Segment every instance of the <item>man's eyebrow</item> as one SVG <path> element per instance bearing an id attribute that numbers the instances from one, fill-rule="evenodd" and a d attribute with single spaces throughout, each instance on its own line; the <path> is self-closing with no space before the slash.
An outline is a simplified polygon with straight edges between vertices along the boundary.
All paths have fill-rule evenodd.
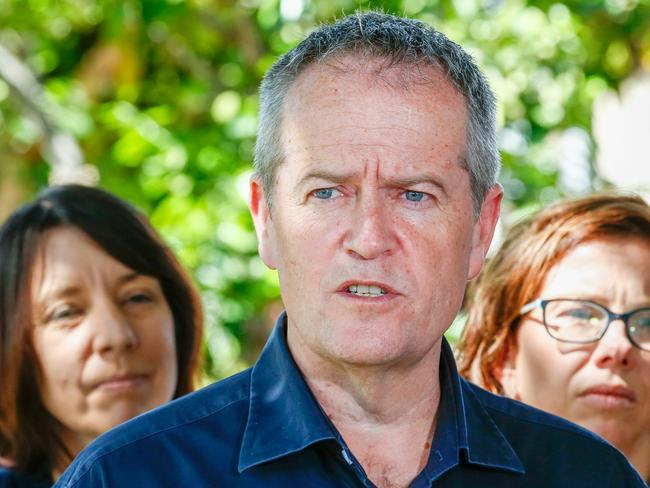
<path id="1" fill-rule="evenodd" d="M 335 183 L 342 183 L 346 181 L 353 177 L 352 173 L 331 172 L 324 170 L 316 170 L 308 172 L 299 179 L 298 185 L 302 185 L 311 180 L 324 180 L 329 181 Z"/>
<path id="2" fill-rule="evenodd" d="M 439 179 L 432 175 L 427 174 L 419 176 L 400 178 L 382 178 L 383 183 L 393 186 L 406 188 L 422 184 L 429 184 L 437 188 L 442 192 L 445 197 L 448 193 L 446 187 Z M 323 170 L 314 170 L 306 173 L 298 182 L 299 187 L 311 180 L 323 180 L 338 184 L 348 181 L 354 177 L 354 173 L 334 172 Z"/>
<path id="3" fill-rule="evenodd" d="M 421 176 L 412 177 L 404 178 L 390 178 L 386 180 L 389 184 L 394 186 L 406 188 L 411 187 L 422 184 L 429 184 L 439 189 L 447 197 L 447 190 L 444 184 L 438 179 L 430 175 L 423 175 Z"/>

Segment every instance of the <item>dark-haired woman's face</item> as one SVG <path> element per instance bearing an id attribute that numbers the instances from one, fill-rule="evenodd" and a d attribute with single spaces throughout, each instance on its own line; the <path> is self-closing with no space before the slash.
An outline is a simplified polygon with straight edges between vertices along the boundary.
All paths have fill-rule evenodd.
<path id="1" fill-rule="evenodd" d="M 31 297 L 34 323 L 32 340 L 42 373 L 41 394 L 45 406 L 63 426 L 63 440 L 74 453 L 105 431 L 141 413 L 167 402 L 172 398 L 177 382 L 177 366 L 173 316 L 157 279 L 137 273 L 111 257 L 81 231 L 70 227 L 61 227 L 48 231 L 43 237 L 40 256 L 35 265 Z"/>

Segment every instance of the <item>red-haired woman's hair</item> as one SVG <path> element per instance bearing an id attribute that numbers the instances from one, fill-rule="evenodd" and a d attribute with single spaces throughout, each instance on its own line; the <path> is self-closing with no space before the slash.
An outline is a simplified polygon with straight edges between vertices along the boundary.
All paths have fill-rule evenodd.
<path id="1" fill-rule="evenodd" d="M 638 237 L 650 241 L 650 207 L 639 196 L 608 194 L 599 194 L 578 199 L 557 202 L 513 226 L 507 234 L 499 251 L 488 262 L 477 280 L 471 285 L 469 293 L 468 320 L 457 348 L 460 374 L 489 390 L 501 394 L 505 393 L 500 378 L 506 360 L 516 352 L 515 332 L 520 321 L 520 310 L 524 305 L 537 298 L 549 272 L 565 255 L 579 244 L 595 238 L 621 238 Z"/>

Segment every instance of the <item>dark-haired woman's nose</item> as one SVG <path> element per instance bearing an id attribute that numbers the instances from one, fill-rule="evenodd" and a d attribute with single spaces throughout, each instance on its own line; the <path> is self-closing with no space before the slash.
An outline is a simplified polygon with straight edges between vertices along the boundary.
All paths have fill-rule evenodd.
<path id="1" fill-rule="evenodd" d="M 120 352 L 137 347 L 138 339 L 135 330 L 125 314 L 118 305 L 111 300 L 107 298 L 96 303 L 87 319 L 92 322 L 93 332 L 93 349 L 101 354 Z"/>

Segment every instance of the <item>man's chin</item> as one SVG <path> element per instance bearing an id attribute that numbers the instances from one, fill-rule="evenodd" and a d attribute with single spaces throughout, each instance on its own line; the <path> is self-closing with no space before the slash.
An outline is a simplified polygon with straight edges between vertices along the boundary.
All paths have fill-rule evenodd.
<path id="1" fill-rule="evenodd" d="M 342 334 L 337 338 L 329 337 L 330 340 L 323 344 L 322 353 L 331 361 L 353 367 L 378 367 L 394 365 L 399 363 L 412 361 L 420 352 L 415 344 L 408 344 L 401 338 L 392 337 L 379 331 L 368 331 L 366 335 L 356 330 L 354 334 Z"/>

